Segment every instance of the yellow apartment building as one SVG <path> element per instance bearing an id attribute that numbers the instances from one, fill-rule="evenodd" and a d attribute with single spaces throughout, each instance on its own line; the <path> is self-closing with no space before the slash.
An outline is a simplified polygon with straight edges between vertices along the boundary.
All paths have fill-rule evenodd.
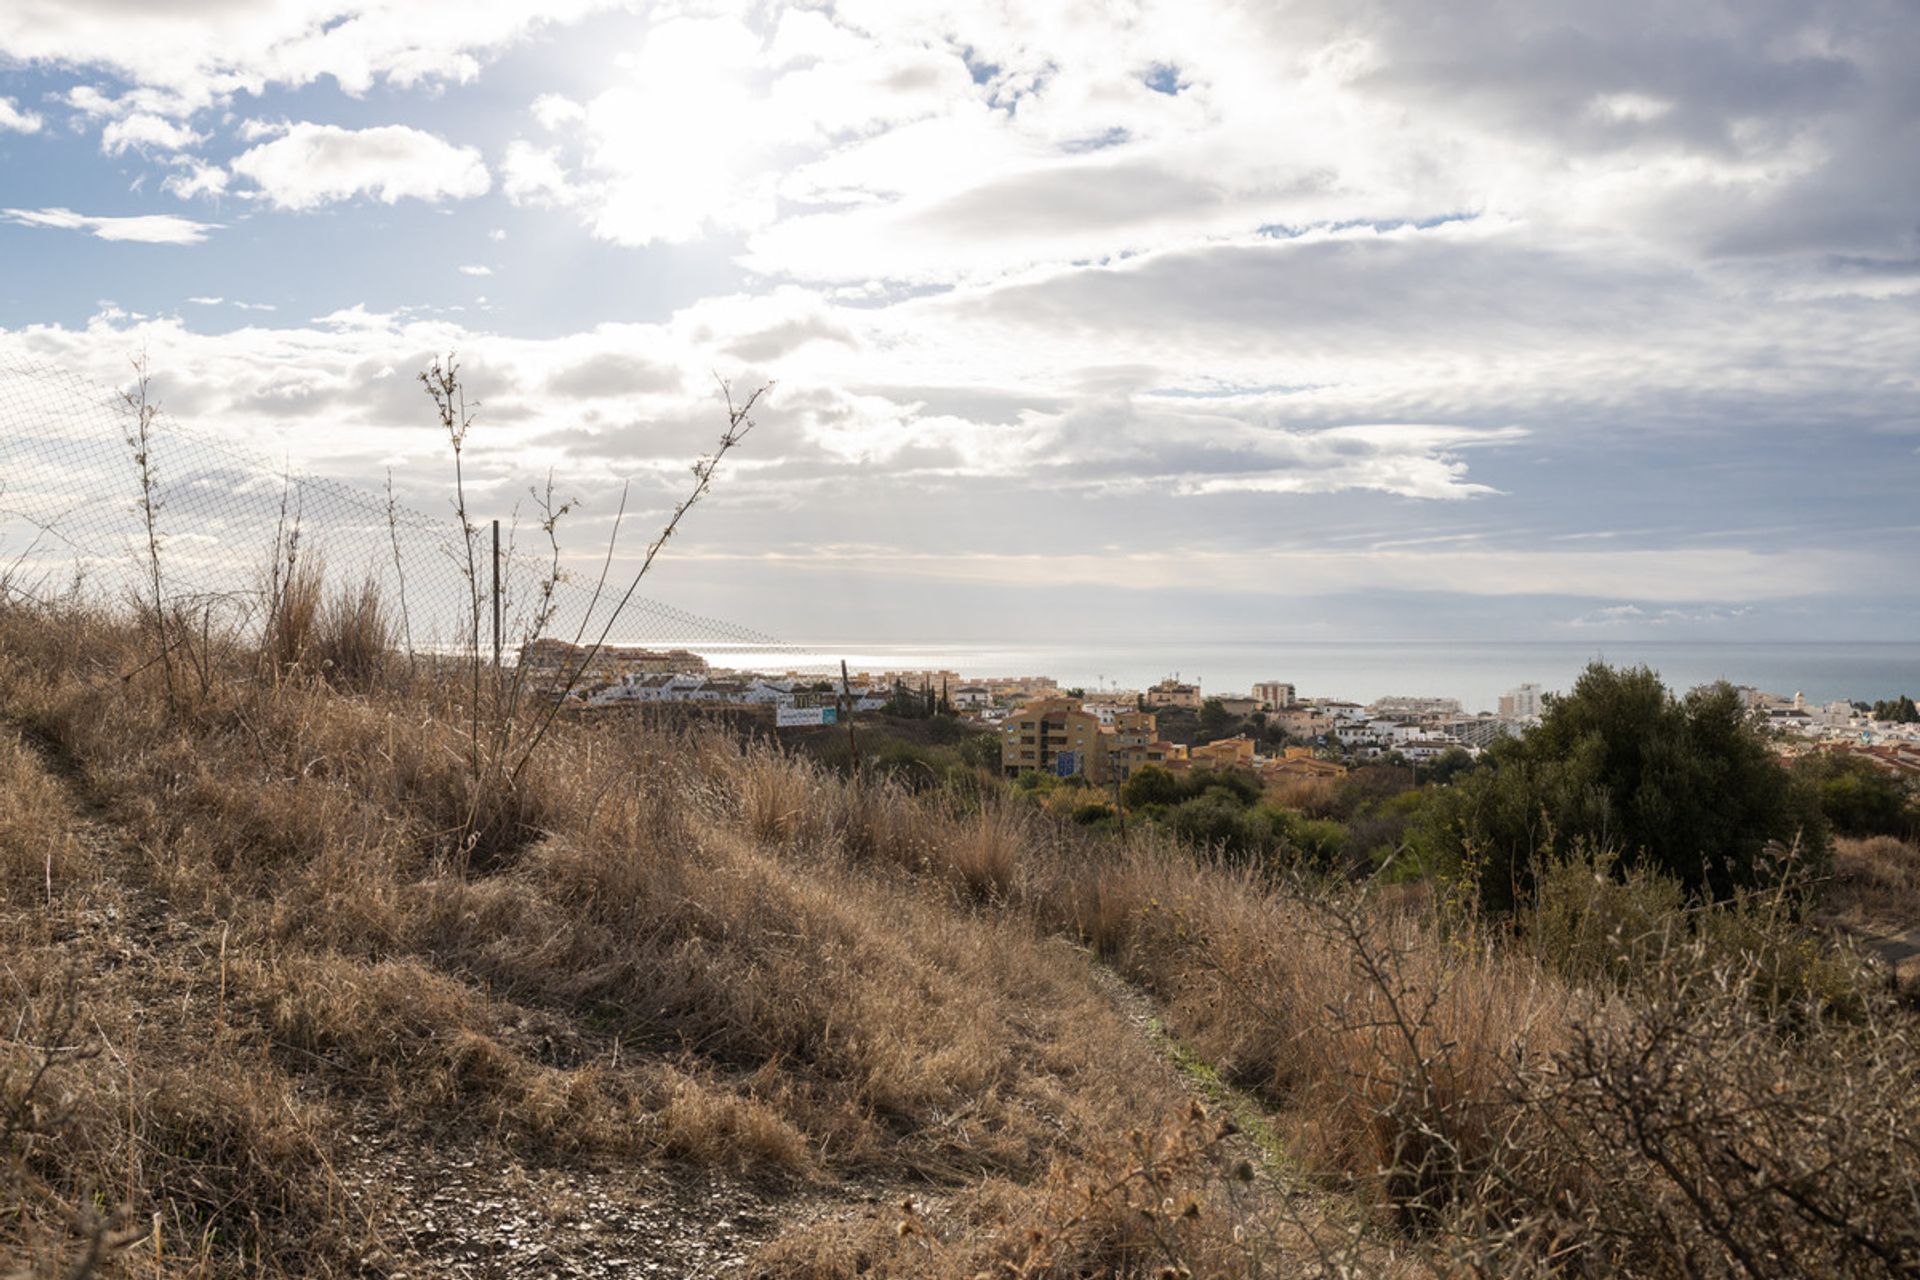
<path id="1" fill-rule="evenodd" d="M 1267 762 L 1259 771 L 1262 782 L 1278 782 L 1286 780 L 1320 778 L 1338 778 L 1347 774 L 1348 768 L 1344 764 L 1315 757 L 1310 747 L 1286 747 L 1283 758 Z"/>
<path id="2" fill-rule="evenodd" d="M 1202 701 L 1199 686 L 1167 679 L 1149 688 L 1144 695 L 1148 707 L 1179 707 L 1198 709 Z"/>
<path id="3" fill-rule="evenodd" d="M 1147 763 L 1165 763 L 1182 748 L 1158 740 L 1156 717 L 1151 713 L 1134 711 L 1115 714 L 1111 725 L 1103 725 L 1098 716 L 1084 710 L 1075 699 L 1045 697 L 1012 710 L 1001 729 L 1002 773 L 1010 779 L 1032 771 L 1068 776 L 1079 775 L 1100 786 L 1124 779 L 1135 769 Z"/>
<path id="4" fill-rule="evenodd" d="M 1189 748 L 1188 757 L 1194 768 L 1217 768 L 1252 767 L 1256 753 L 1254 740 L 1244 735 L 1223 739 Z"/>

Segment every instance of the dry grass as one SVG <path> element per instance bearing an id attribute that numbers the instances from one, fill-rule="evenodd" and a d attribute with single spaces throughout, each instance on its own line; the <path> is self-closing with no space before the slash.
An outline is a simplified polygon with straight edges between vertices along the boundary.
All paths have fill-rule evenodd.
<path id="1" fill-rule="evenodd" d="M 369 575 L 356 584 L 342 587 L 328 598 L 319 616 L 312 643 L 312 651 L 325 678 L 337 686 L 359 689 L 371 688 L 384 673 L 397 641 L 398 627 L 384 599 L 379 579 Z"/>
<path id="2" fill-rule="evenodd" d="M 158 1212 L 204 1274 L 347 1274 L 379 1237 L 383 1206 L 337 1183 L 347 1113 L 424 1152 L 457 1142 L 551 1161 L 690 1162 L 772 1186 L 930 1188 L 914 1208 L 826 1221 L 775 1242 L 763 1265 L 779 1276 L 924 1275 L 1264 1274 L 1302 1267 L 1484 1269 L 1505 1240 L 1511 1269 L 1683 1271 L 1646 1228 L 1626 1242 L 1605 1237 L 1595 1188 L 1630 1188 L 1638 1223 L 1677 1223 L 1697 1275 L 1721 1275 L 1734 1252 L 1699 1209 L 1688 1172 L 1716 1189 L 1757 1149 L 1782 1156 L 1776 1184 L 1814 1195 L 1795 1159 L 1852 1161 L 1848 1197 L 1910 1195 L 1920 1160 L 1871 1117 L 1898 1112 L 1900 1022 L 1868 999 L 1845 1027 L 1805 1010 L 1789 1047 L 1765 1008 L 1706 998 L 1710 987 L 1612 989 L 1550 964 L 1414 892 L 1275 885 L 1154 839 L 1093 837 L 987 794 L 922 794 L 840 777 L 722 734 L 620 721 L 563 724 L 509 793 L 475 780 L 467 691 L 426 677 L 399 690 L 361 664 L 351 698 L 314 679 L 257 678 L 256 654 L 209 645 L 215 677 L 169 701 L 136 630 L 96 616 L 0 613 L 0 866 L 8 899 L 0 967 L 22 1008 L 53 1009 L 57 977 L 79 959 L 105 975 L 84 988 L 88 1031 L 56 1074 L 74 1105 L 6 1136 L 27 1211 L 0 1226 L 1 1243 L 74 1254 L 83 1207 L 125 1204 L 128 1223 Z M 1095 955 L 1146 994 L 1181 1050 L 1264 1113 L 1317 1198 L 1279 1197 L 1209 1119 L 1185 1115 L 1189 1091 L 1089 959 Z M 1720 1191 L 1748 1233 L 1846 1267 L 1893 1231 L 1859 1204 Z M 1635 1051 L 1691 1081 L 1785 1082 L 1765 1144 L 1719 1122 L 1700 1089 L 1677 1116 L 1624 1069 Z M 1738 941 L 1679 972 L 1745 994 L 1765 977 L 1720 962 L 1760 952 Z M 17 1094 L 33 1071 L 36 1035 L 16 1029 L 2 1080 Z M 19 732 L 41 739 L 75 777 L 52 776 Z M 90 876 L 105 887 L 64 903 L 60 886 Z M 1652 1117 L 1681 1145 L 1653 1143 L 1635 1127 Z M 296 649 L 310 665 L 326 610 Z M 91 866 L 103 831 L 115 842 L 105 870 Z M 1610 937 L 1580 915 L 1568 936 Z"/>
<path id="3" fill-rule="evenodd" d="M 760 1178 L 1036 1179 L 1060 1156 L 1178 1103 L 1179 1087 L 1100 990 L 1077 952 L 1037 934 L 1022 917 L 956 910 L 1005 895 L 1020 834 L 1012 815 L 977 832 L 900 794 L 817 777 L 805 766 L 712 737 L 621 728 L 570 727 L 532 764 L 512 802 L 518 852 L 479 871 L 458 834 L 473 827 L 459 691 L 422 682 L 412 693 L 343 698 L 315 680 L 252 680 L 245 657 L 174 711 L 149 678 L 118 679 L 137 664 L 142 638 L 97 618 L 3 618 L 8 712 L 74 761 L 113 829 L 140 856 L 120 872 L 207 923 L 186 981 L 222 1048 L 255 1063 L 228 1076 L 276 1091 L 317 1086 L 427 1143 L 458 1134 L 547 1158 L 584 1154 L 694 1161 Z M 286 1152 L 284 1132 L 260 1130 L 259 1161 L 226 1150 L 255 1131 L 250 1102 L 206 1149 L 235 1170 L 275 1166 L 325 1200 L 324 1178 Z M 74 1117 L 73 1142 L 92 1143 L 118 1105 L 108 1098 Z M 194 1061 L 186 1044 L 143 1045 L 156 1074 Z M 136 1173 L 122 1194 L 141 1213 L 170 1191 Z M 957 850 L 952 876 L 927 881 L 928 857 Z M 309 1264 L 324 1270 L 342 1238 L 320 1234 Z M 178 1110 L 212 1124 L 222 1093 Z M 212 1208 L 175 1207 L 202 1232 Z M 22 812 L 36 790 L 9 793 Z"/>
<path id="4" fill-rule="evenodd" d="M 1840 922 L 1869 929 L 1907 930 L 1920 926 L 1920 845 L 1880 835 L 1865 839 L 1840 839 L 1835 841 L 1833 878 L 1821 900 L 1821 911 Z"/>
<path id="5" fill-rule="evenodd" d="M 38 758 L 17 733 L 0 726 L 0 902 L 12 906 L 47 905 L 68 888 L 84 868 L 83 852 L 69 828 L 67 806 L 56 783 L 48 777 Z"/>

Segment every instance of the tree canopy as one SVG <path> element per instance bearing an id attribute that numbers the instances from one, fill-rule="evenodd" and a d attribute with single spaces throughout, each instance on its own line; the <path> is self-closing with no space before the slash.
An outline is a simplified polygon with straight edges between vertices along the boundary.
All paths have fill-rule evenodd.
<path id="1" fill-rule="evenodd" d="M 1694 893 L 1721 899 L 1775 875 L 1770 846 L 1795 847 L 1803 865 L 1824 866 L 1828 851 L 1827 830 L 1811 791 L 1780 764 L 1752 723 L 1737 690 L 1722 681 L 1676 698 L 1649 667 L 1617 668 L 1596 661 L 1582 673 L 1569 695 L 1549 697 L 1541 723 L 1523 738 L 1504 740 L 1488 751 L 1486 767 L 1462 776 L 1430 810 L 1420 836 L 1428 859 L 1474 872 L 1487 906 L 1507 910 L 1528 898 L 1535 865 L 1552 851 L 1569 852 L 1578 846 L 1617 853 L 1623 867 L 1645 865 L 1671 875 Z"/>

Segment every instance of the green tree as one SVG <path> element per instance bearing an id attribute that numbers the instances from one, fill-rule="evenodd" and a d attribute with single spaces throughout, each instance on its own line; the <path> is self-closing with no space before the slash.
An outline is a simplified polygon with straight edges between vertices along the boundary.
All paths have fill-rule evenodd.
<path id="1" fill-rule="evenodd" d="M 1905 838 L 1920 829 L 1920 810 L 1904 781 L 1865 758 L 1848 752 L 1822 751 L 1802 757 L 1793 765 L 1794 773 L 1813 787 L 1823 816 L 1836 832 L 1850 836 L 1890 835 Z"/>
<path id="2" fill-rule="evenodd" d="M 1168 816 L 1168 823 L 1174 831 L 1199 846 L 1220 848 L 1230 853 L 1249 852 L 1248 825 L 1244 820 L 1247 811 L 1230 796 L 1217 790 L 1180 802 Z"/>
<path id="3" fill-rule="evenodd" d="M 956 753 L 964 763 L 973 767 L 998 773 L 1002 765 L 1002 752 L 1000 736 L 997 732 L 971 733 L 955 746 Z"/>
<path id="4" fill-rule="evenodd" d="M 1541 723 L 1523 738 L 1503 740 L 1489 752 L 1487 765 L 1437 792 L 1424 814 L 1418 842 L 1431 862 L 1476 870 L 1484 903 L 1502 911 L 1527 900 L 1536 864 L 1547 854 L 1581 846 L 1617 852 L 1623 868 L 1643 865 L 1674 877 L 1690 891 L 1719 899 L 1764 882 L 1777 866 L 1769 846 L 1797 846 L 1803 866 L 1824 867 L 1828 851 L 1826 827 L 1811 793 L 1780 764 L 1753 726 L 1738 692 L 1724 681 L 1675 699 L 1652 670 L 1592 664 L 1567 695 L 1550 699 Z"/>
<path id="5" fill-rule="evenodd" d="M 1257 779 L 1248 773 L 1237 769 L 1196 769 L 1189 772 L 1182 781 L 1187 795 L 1196 795 L 1218 790 L 1243 807 L 1248 807 L 1258 803 L 1264 792 Z"/>
<path id="6" fill-rule="evenodd" d="M 1920 707 L 1917 707 L 1912 697 L 1904 694 L 1895 699 L 1878 701 L 1873 704 L 1871 714 L 1874 719 L 1895 723 L 1920 723 Z"/>
<path id="7" fill-rule="evenodd" d="M 1198 724 L 1201 731 L 1212 737 L 1224 736 L 1236 722 L 1235 718 L 1228 712 L 1222 700 L 1215 698 L 1208 698 L 1203 701 L 1198 714 Z"/>
<path id="8" fill-rule="evenodd" d="M 1425 770 L 1425 778 L 1432 783 L 1442 785 L 1448 784 L 1462 774 L 1472 771 L 1477 766 L 1478 760 L 1462 747 L 1451 747 L 1432 760 Z"/>
<path id="9" fill-rule="evenodd" d="M 1127 809 L 1138 809 L 1153 805 L 1177 805 L 1187 794 L 1180 780 L 1168 770 L 1157 765 L 1147 764 L 1134 771 L 1122 785 L 1120 794 L 1122 802 Z"/>

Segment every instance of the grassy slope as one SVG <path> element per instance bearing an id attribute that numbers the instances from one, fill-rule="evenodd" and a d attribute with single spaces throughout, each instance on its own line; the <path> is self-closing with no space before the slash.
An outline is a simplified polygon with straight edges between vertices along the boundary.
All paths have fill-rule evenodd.
<path id="1" fill-rule="evenodd" d="M 0 1223 L 0 1244 L 70 1269 L 98 1230 L 152 1234 L 107 1264 L 128 1274 L 447 1274 L 460 1265 L 594 1274 L 615 1258 L 696 1274 L 752 1252 L 769 1276 L 939 1275 L 1258 1274 L 1346 1262 L 1375 1273 L 1488 1268 L 1734 1275 L 1747 1242 L 1842 1271 L 1920 1260 L 1897 1215 L 1920 1167 L 1905 1023 L 1869 1000 L 1832 1029 L 1803 1009 L 1790 1042 L 1728 966 L 1663 952 L 1660 990 L 1581 987 L 1467 919 L 1442 930 L 1421 902 L 1282 891 L 1151 842 L 1090 840 L 998 802 L 848 783 L 778 753 L 621 720 L 564 727 L 511 793 L 476 797 L 509 833 L 480 871 L 462 841 L 475 813 L 457 689 L 342 691 L 262 673 L 248 653 L 227 652 L 168 698 L 136 630 L 102 618 L 2 613 L 0 633 L 0 977 L 10 1009 L 4 1142 L 25 1209 Z M 1230 1112 L 1261 1108 L 1253 1145 L 1195 1105 L 1196 1079 Z M 1268 1177 L 1260 1152 L 1279 1145 L 1306 1183 Z"/>

